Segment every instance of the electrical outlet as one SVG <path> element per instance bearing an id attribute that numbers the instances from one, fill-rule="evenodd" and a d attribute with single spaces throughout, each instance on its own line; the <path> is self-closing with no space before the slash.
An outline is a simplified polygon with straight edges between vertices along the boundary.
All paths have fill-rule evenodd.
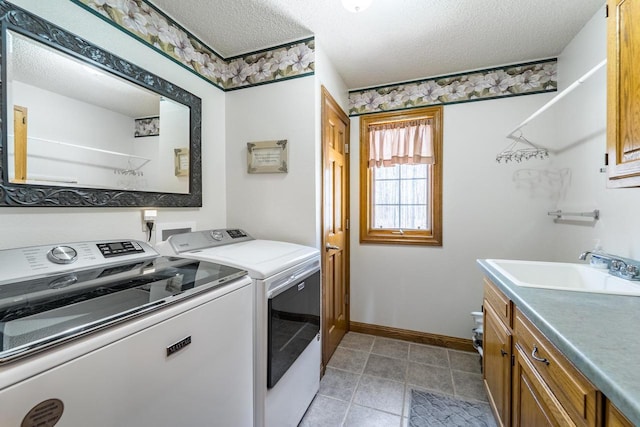
<path id="1" fill-rule="evenodd" d="M 147 231 L 148 233 L 147 223 L 150 222 L 155 223 L 155 222 L 157 218 L 157 210 L 153 209 L 144 209 L 142 212 L 142 231 L 146 233 Z"/>

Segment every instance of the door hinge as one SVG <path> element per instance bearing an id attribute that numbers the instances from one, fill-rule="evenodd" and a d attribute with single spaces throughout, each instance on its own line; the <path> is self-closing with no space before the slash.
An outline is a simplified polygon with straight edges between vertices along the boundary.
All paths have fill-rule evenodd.
<path id="1" fill-rule="evenodd" d="M 605 153 L 604 160 L 604 165 L 607 166 L 608 166 L 608 153 Z"/>
<path id="2" fill-rule="evenodd" d="M 515 355 L 512 355 L 511 358 L 511 366 L 515 366 Z"/>
<path id="3" fill-rule="evenodd" d="M 350 222 L 348 218 L 347 218 L 345 222 L 345 226 L 346 230 L 349 230 L 350 228 Z"/>
<path id="4" fill-rule="evenodd" d="M 349 154 L 349 144 L 345 144 L 344 146 L 344 150 L 345 154 Z"/>
<path id="5" fill-rule="evenodd" d="M 605 7 L 605 18 L 608 18 L 609 16 L 609 7 L 607 4 Z"/>
<path id="6" fill-rule="evenodd" d="M 26 117 L 22 117 L 23 125 L 26 125 Z"/>
<path id="7" fill-rule="evenodd" d="M 345 304 L 347 304 L 348 306 L 349 302 L 349 294 L 345 294 Z"/>

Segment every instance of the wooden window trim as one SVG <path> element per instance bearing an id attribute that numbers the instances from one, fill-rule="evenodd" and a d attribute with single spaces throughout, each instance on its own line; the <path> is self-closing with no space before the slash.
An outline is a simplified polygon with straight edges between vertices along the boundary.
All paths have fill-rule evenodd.
<path id="1" fill-rule="evenodd" d="M 443 106 L 435 106 L 415 109 L 398 112 L 369 114 L 360 116 L 360 243 L 396 244 L 442 246 L 442 138 L 443 122 L 442 124 Z M 430 230 L 403 230 L 403 234 L 398 234 L 396 229 L 374 229 L 370 228 L 371 220 L 371 186 L 372 174 L 368 165 L 369 139 L 368 129 L 370 125 L 388 122 L 420 119 L 421 118 L 432 118 L 434 153 L 434 164 L 430 166 L 429 194 L 431 195 L 430 224 L 432 225 Z"/>

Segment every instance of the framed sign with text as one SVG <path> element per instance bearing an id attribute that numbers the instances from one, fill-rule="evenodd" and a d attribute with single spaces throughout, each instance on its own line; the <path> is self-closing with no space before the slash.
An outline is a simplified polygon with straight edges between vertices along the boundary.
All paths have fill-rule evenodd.
<path id="1" fill-rule="evenodd" d="M 288 147 L 287 140 L 276 140 L 274 141 L 269 141 L 251 142 L 247 143 L 247 169 L 248 173 L 288 173 Z"/>

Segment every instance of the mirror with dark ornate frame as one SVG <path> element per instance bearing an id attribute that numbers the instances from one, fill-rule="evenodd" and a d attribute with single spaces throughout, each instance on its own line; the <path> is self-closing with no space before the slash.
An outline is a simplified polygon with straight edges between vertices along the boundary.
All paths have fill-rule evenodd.
<path id="1" fill-rule="evenodd" d="M 201 99 L 191 93 L 8 2 L 0 1 L 2 54 L 0 92 L 2 123 L 0 186 L 0 206 L 69 207 L 202 207 L 201 152 Z M 64 62 L 63 68 L 56 73 L 50 63 L 36 71 L 34 65 L 50 56 L 53 62 Z M 70 112 L 71 121 L 65 121 L 62 105 L 78 104 L 82 113 Z M 17 104 L 26 104 L 32 107 L 29 116 L 29 138 L 23 124 L 28 121 L 20 116 L 27 109 Z M 80 80 L 83 68 L 96 82 L 81 88 Z M 176 150 L 182 153 L 180 173 L 174 167 Z M 63 77 L 60 82 L 44 79 L 45 74 L 56 74 Z M 116 123 L 123 122 L 124 130 L 112 131 Z M 134 104 L 146 99 L 148 104 L 137 109 Z"/>

